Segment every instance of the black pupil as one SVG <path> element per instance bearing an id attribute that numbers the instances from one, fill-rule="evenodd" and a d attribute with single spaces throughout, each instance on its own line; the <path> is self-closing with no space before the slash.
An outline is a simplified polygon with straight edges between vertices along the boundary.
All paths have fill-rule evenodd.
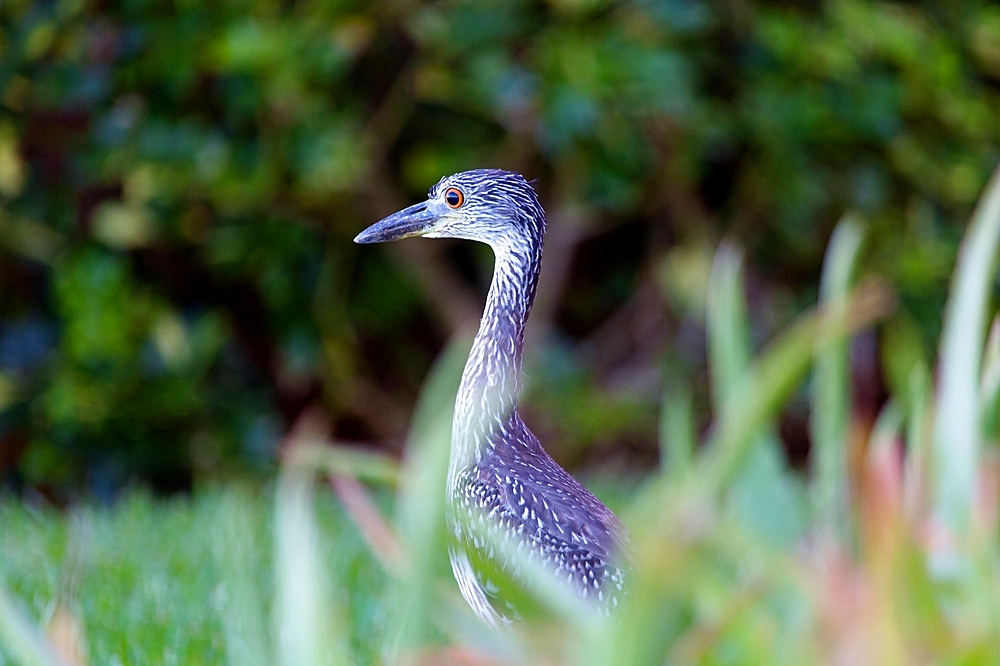
<path id="1" fill-rule="evenodd" d="M 450 190 L 446 192 L 446 201 L 449 205 L 453 206 L 457 206 L 460 201 L 460 195 L 458 191 L 454 190 Z"/>

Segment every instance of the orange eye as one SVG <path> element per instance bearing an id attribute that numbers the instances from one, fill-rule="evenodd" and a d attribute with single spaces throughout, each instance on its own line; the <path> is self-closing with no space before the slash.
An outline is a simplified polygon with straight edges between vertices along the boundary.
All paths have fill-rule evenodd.
<path id="1" fill-rule="evenodd" d="M 444 198 L 448 206 L 454 209 L 456 209 L 462 206 L 464 202 L 464 195 L 458 188 L 450 187 L 444 192 Z"/>

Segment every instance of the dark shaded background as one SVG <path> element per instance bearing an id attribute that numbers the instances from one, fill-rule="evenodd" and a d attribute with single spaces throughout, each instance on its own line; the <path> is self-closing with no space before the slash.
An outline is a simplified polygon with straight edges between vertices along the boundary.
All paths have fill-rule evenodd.
<path id="1" fill-rule="evenodd" d="M 197 479 L 272 468 L 281 435 L 302 408 L 320 403 L 331 415 L 338 438 L 399 450 L 422 378 L 445 340 L 476 325 L 493 262 L 486 247 L 421 240 L 363 249 L 350 242 L 359 229 L 421 197 L 442 175 L 472 167 L 506 167 L 535 179 L 550 220 L 543 273 L 532 324 L 526 418 L 560 462 L 621 473 L 655 464 L 658 402 L 666 382 L 689 382 L 704 410 L 703 292 L 715 245 L 728 236 L 746 249 L 750 307 L 757 344 L 814 300 L 824 245 L 839 216 L 852 209 L 870 225 L 862 271 L 885 275 L 897 290 L 900 306 L 887 325 L 895 342 L 930 357 L 958 239 L 978 193 L 998 159 L 1000 123 L 1000 9 L 988 2 L 746 2 L 738 0 L 358 2 L 161 0 L 32 2 L 7 0 L 0 9 L 0 480 L 16 489 L 34 488 L 61 500 L 88 493 L 107 499 L 134 480 L 168 491 L 187 488 Z M 860 411 L 874 412 L 882 391 L 878 335 L 854 345 Z M 807 455 L 805 411 L 792 406 L 781 427 L 793 463 Z"/>

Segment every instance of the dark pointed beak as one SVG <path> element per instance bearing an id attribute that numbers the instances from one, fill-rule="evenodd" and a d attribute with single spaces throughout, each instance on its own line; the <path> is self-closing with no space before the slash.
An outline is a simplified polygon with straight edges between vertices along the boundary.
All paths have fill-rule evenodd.
<path id="1" fill-rule="evenodd" d="M 365 244 L 392 241 L 421 235 L 430 228 L 433 223 L 439 216 L 430 210 L 427 201 L 409 207 L 379 221 L 363 231 L 354 239 L 354 243 Z"/>

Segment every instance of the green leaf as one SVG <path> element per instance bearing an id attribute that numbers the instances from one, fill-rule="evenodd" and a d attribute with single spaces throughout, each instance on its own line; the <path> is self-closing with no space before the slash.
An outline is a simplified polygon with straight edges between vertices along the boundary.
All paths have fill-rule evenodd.
<path id="1" fill-rule="evenodd" d="M 933 445 L 933 511 L 935 517 L 954 537 L 965 538 L 972 524 L 971 517 L 982 436 L 980 382 L 986 322 L 986 307 L 992 280 L 997 245 L 1000 240 L 1000 169 L 997 169 L 981 197 L 961 246 L 946 309 L 940 347 L 938 371 L 939 384 Z"/>
<path id="2" fill-rule="evenodd" d="M 873 282 L 856 291 L 847 301 L 846 316 L 822 310 L 804 315 L 768 346 L 742 376 L 738 384 L 732 391 L 714 425 L 700 465 L 705 486 L 711 493 L 719 492 L 729 486 L 735 473 L 753 446 L 753 436 L 763 424 L 772 419 L 797 386 L 808 368 L 814 350 L 839 341 L 871 323 L 888 308 L 889 298 L 885 290 Z"/>
<path id="3" fill-rule="evenodd" d="M 275 498 L 275 525 L 274 562 L 276 581 L 275 619 L 277 627 L 276 662 L 282 666 L 321 666 L 350 663 L 346 650 L 347 628 L 331 601 L 330 586 L 320 554 L 320 532 L 315 515 L 314 502 L 315 472 L 308 466 L 286 464 L 279 475 Z"/>
<path id="4" fill-rule="evenodd" d="M 2 584 L 0 584 L 0 643 L 24 666 L 66 666 L 65 662 L 58 656 L 48 639 L 18 606 Z"/>
<path id="5" fill-rule="evenodd" d="M 932 384 L 928 368 L 922 363 L 913 365 L 906 394 L 909 409 L 906 430 L 907 454 L 905 460 L 904 488 L 905 506 L 908 515 L 913 519 L 925 517 L 928 506 L 930 477 L 930 463 L 932 452 L 932 427 L 933 401 Z"/>
<path id="6" fill-rule="evenodd" d="M 689 389 L 680 387 L 667 387 L 661 401 L 661 410 L 659 428 L 660 456 L 661 473 L 675 480 L 683 477 L 689 469 L 696 445 L 696 439 L 692 410 L 692 397 Z"/>
<path id="7" fill-rule="evenodd" d="M 271 662 L 268 624 L 265 614 L 264 594 L 256 571 L 257 557 L 260 545 L 255 540 L 253 503 L 248 490 L 234 484 L 221 495 L 216 517 L 218 537 L 214 545 L 225 587 L 225 605 L 221 614 L 225 633 L 228 661 L 231 666 L 265 666 Z"/>
<path id="8" fill-rule="evenodd" d="M 713 403 L 716 411 L 721 410 L 730 393 L 734 388 L 750 361 L 751 349 L 747 319 L 747 310 L 743 291 L 742 268 L 742 257 L 737 248 L 725 241 L 718 249 L 709 279 L 706 316 L 706 324 Z"/>
<path id="9" fill-rule="evenodd" d="M 397 530 L 408 552 L 410 567 L 402 572 L 394 618 L 397 624 L 389 640 L 390 651 L 411 650 L 427 644 L 433 635 L 436 604 L 436 578 L 445 568 L 445 535 L 446 487 L 454 406 L 463 368 L 471 345 L 469 340 L 460 338 L 452 341 L 440 355 L 424 384 L 412 420 L 407 452 L 402 472 L 397 513 Z"/>
<path id="10" fill-rule="evenodd" d="M 845 339 L 816 350 L 812 394 L 812 415 L 811 420 L 813 479 L 811 489 L 813 509 L 820 525 L 827 531 L 843 540 L 847 539 L 849 530 L 847 461 L 850 387 L 849 343 Z M 828 308 L 830 316 L 845 316 L 846 300 L 863 235 L 860 225 L 853 217 L 845 216 L 834 230 L 826 253 L 820 287 L 820 304 Z"/>
<path id="11" fill-rule="evenodd" d="M 1000 315 L 993 320 L 987 340 L 981 380 L 982 412 L 983 432 L 988 441 L 995 443 L 1000 439 Z"/>
<path id="12" fill-rule="evenodd" d="M 763 540 L 775 546 L 789 546 L 802 534 L 807 523 L 808 513 L 805 491 L 802 484 L 789 472 L 778 443 L 773 437 L 761 436 L 759 441 L 747 455 L 738 476 L 734 480 L 728 494 L 728 504 L 742 523 Z"/>
<path id="13" fill-rule="evenodd" d="M 783 543 L 791 540 L 806 522 L 801 490 L 788 475 L 782 448 L 770 421 L 761 420 L 758 430 L 750 438 L 750 448 L 732 483 L 728 500 L 730 507 L 744 524 L 766 539 Z M 707 335 L 715 413 L 720 414 L 749 366 L 752 352 L 742 273 L 742 258 L 735 246 L 724 242 L 717 252 L 710 276 L 707 300 Z"/>

